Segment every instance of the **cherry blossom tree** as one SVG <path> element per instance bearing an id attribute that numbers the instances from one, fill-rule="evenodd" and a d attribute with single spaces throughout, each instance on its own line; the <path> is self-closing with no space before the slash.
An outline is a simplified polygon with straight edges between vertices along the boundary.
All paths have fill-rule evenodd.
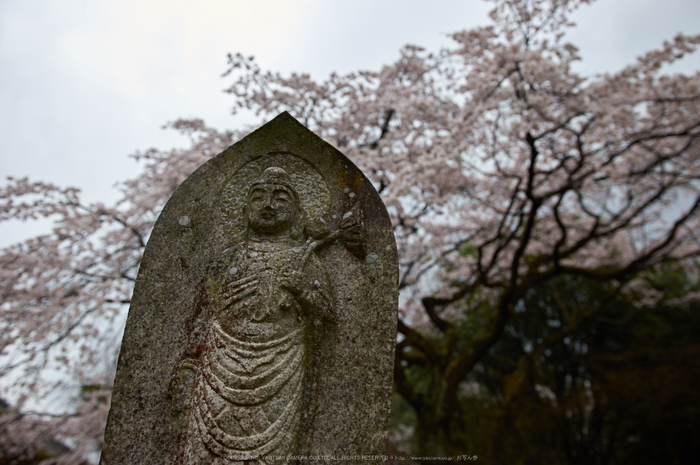
<path id="1" fill-rule="evenodd" d="M 0 376 L 11 379 L 19 406 L 60 395 L 58 401 L 77 407 L 59 412 L 34 412 L 34 416 L 58 439 L 71 438 L 83 454 L 99 451 L 109 406 L 109 398 L 124 321 L 145 244 L 160 210 L 177 186 L 202 163 L 234 142 L 241 134 L 231 132 L 221 133 L 205 128 L 201 121 L 177 121 L 171 124 L 172 128 L 191 135 L 192 145 L 188 150 L 148 151 L 133 156 L 144 164 L 144 171 L 139 177 L 122 184 L 123 200 L 111 207 L 81 202 L 77 188 L 64 189 L 45 183 L 9 178 L 7 185 L 0 190 L 0 220 L 48 217 L 56 221 L 52 232 L 6 248 L 0 253 L 0 286 L 2 290 L 0 351 L 3 355 Z M 29 435 L 25 439 L 31 443 L 36 437 Z"/>
<path id="2" fill-rule="evenodd" d="M 533 365 L 544 353 L 602 314 L 609 303 L 623 298 L 630 313 L 648 311 L 668 302 L 668 296 L 648 284 L 649 274 L 670 263 L 689 268 L 699 255 L 700 185 L 700 75 L 667 74 L 665 67 L 695 50 L 700 37 L 680 35 L 617 72 L 583 77 L 571 68 L 579 58 L 576 48 L 562 39 L 571 12 L 586 0 L 495 0 L 494 25 L 452 34 L 455 46 L 432 54 L 414 45 L 401 49 L 399 59 L 376 72 L 358 72 L 317 81 L 304 74 L 281 75 L 261 69 L 253 58 L 234 53 L 228 57 L 234 111 L 251 111 L 266 120 L 286 110 L 353 160 L 374 183 L 391 214 L 399 250 L 401 294 L 395 372 L 395 389 L 416 415 L 416 452 L 458 454 L 466 414 L 464 400 L 484 363 L 516 316 L 540 311 L 528 303 L 533 291 L 584 281 L 601 283 L 593 303 L 581 306 L 562 298 L 558 303 L 559 326 L 542 329 L 505 377 L 494 435 L 507 426 Z M 21 404 L 67 385 L 108 394 L 121 330 L 143 250 L 158 213 L 172 192 L 195 168 L 244 135 L 245 130 L 220 133 L 197 120 L 179 120 L 172 127 L 190 136 L 190 148 L 166 151 L 150 150 L 135 156 L 145 166 L 141 175 L 122 184 L 123 200 L 111 207 L 81 202 L 78 190 L 12 178 L 0 192 L 0 220 L 48 217 L 57 220 L 53 232 L 4 249 L 0 256 L 1 376 L 14 380 Z M 99 439 L 81 423 L 67 421 L 77 413 L 73 409 L 60 418 L 59 434 L 73 439 L 86 451 L 99 446 Z M 77 410 L 104 417 L 108 403 L 104 395 L 76 399 Z M 60 371 L 60 376 L 47 376 L 47 370 Z"/>

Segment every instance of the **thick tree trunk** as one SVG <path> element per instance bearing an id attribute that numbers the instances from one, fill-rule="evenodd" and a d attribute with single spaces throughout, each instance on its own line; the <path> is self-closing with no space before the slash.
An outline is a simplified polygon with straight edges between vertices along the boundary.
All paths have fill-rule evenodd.
<path id="1" fill-rule="evenodd" d="M 440 420 L 436 414 L 436 408 L 427 407 L 421 412 L 417 412 L 417 421 L 415 433 L 416 448 L 415 451 L 417 456 L 425 458 L 420 463 L 428 463 L 430 457 L 444 456 L 445 433 L 442 429 Z"/>

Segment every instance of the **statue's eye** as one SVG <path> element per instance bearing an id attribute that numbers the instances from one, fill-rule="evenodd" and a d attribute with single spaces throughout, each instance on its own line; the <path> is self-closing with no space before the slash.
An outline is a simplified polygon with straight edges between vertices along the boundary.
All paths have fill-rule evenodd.
<path id="1" fill-rule="evenodd" d="M 286 191 L 280 190 L 274 192 L 274 199 L 277 201 L 289 202 L 291 200 L 289 195 Z"/>
<path id="2" fill-rule="evenodd" d="M 262 191 L 258 190 L 259 191 L 254 191 L 250 194 L 249 199 L 249 200 L 254 201 L 259 201 L 264 199 L 265 195 L 266 194 Z"/>

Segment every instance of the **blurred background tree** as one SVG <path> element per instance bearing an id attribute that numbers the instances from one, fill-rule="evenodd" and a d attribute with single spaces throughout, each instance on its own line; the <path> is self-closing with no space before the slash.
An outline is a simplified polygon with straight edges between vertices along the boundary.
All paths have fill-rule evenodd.
<path id="1" fill-rule="evenodd" d="M 572 71 L 578 49 L 562 40 L 570 12 L 586 0 L 495 0 L 492 26 L 454 33 L 454 47 L 432 54 L 412 45 L 403 48 L 399 59 L 376 72 L 360 72 L 316 81 L 304 73 L 285 76 L 262 70 L 252 58 L 230 54 L 228 77 L 235 110 L 248 109 L 266 120 L 285 110 L 349 156 L 371 179 L 391 213 L 400 255 L 400 301 L 391 451 L 419 456 L 477 457 L 483 463 L 688 463 L 699 454 L 692 435 L 700 425 L 698 394 L 693 389 L 700 377 L 698 350 L 698 236 L 700 196 L 700 75 L 668 74 L 665 67 L 696 49 L 700 36 L 680 35 L 616 73 L 584 77 Z M 0 220 L 51 217 L 57 221 L 53 232 L 4 249 L 0 256 L 2 375 L 16 380 L 20 406 L 56 391 L 72 375 L 83 387 L 73 410 L 54 418 L 35 417 L 53 426 L 52 439 L 68 439 L 74 453 L 91 460 L 99 449 L 120 335 L 113 323 L 129 301 L 143 249 L 160 210 L 174 189 L 197 167 L 245 134 L 246 130 L 219 132 L 196 120 L 179 120 L 171 125 L 191 138 L 188 149 L 150 150 L 136 156 L 145 163 L 142 175 L 123 184 L 123 200 L 113 206 L 82 203 L 77 190 L 12 178 L 0 192 Z"/>

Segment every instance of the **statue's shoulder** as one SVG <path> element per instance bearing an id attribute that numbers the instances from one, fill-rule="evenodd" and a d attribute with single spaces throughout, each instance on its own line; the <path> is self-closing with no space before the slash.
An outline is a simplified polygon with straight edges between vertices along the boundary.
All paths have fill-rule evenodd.
<path id="1" fill-rule="evenodd" d="M 215 270 L 224 269 L 228 267 L 233 263 L 239 260 L 240 257 L 244 254 L 245 250 L 245 242 L 241 242 L 226 249 L 222 252 L 219 255 L 214 261 L 210 267 L 210 270 Z"/>
<path id="2" fill-rule="evenodd" d="M 329 271 L 326 265 L 319 255 L 317 250 L 313 250 L 309 255 L 306 265 L 306 267 L 312 269 L 317 270 L 325 274 Z M 308 243 L 304 248 L 309 247 Z"/>
<path id="3" fill-rule="evenodd" d="M 228 257 L 232 257 L 244 252 L 245 248 L 245 241 L 243 241 L 231 246 L 226 249 L 220 254 L 220 258 Z"/>

